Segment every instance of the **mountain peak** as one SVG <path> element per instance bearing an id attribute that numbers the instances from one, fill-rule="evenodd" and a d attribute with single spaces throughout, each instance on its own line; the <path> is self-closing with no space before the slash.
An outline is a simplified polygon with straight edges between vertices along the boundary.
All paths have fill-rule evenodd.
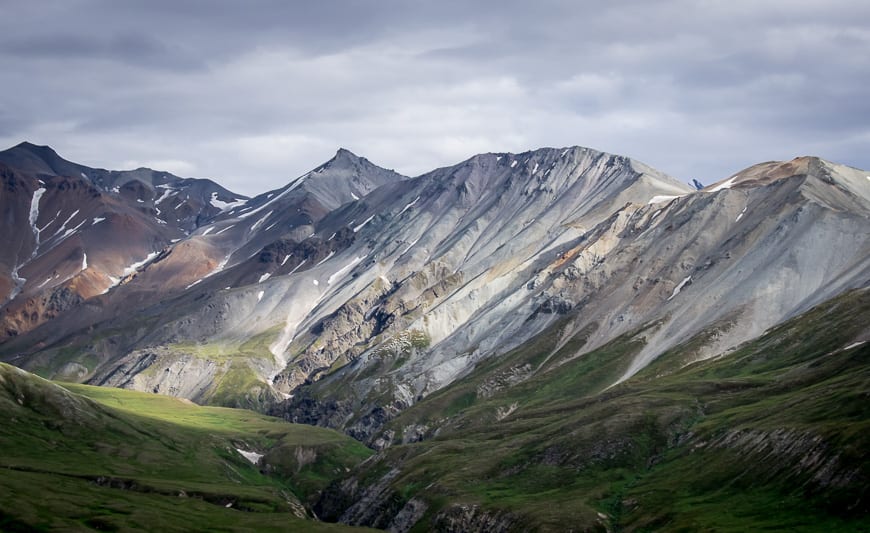
<path id="1" fill-rule="evenodd" d="M 43 150 L 47 149 L 53 151 L 50 146 L 46 145 L 37 145 L 28 141 L 24 141 L 13 147 L 14 148 L 33 150 L 38 149 Z"/>
<path id="2" fill-rule="evenodd" d="M 336 152 L 335 158 L 346 157 L 357 159 L 361 158 L 349 150 L 343 147 L 339 147 Z"/>
<path id="3" fill-rule="evenodd" d="M 336 164 L 340 165 L 357 165 L 363 163 L 369 163 L 367 159 L 359 156 L 347 149 L 340 147 L 336 152 L 334 157 L 323 166 L 331 166 Z"/>
<path id="4" fill-rule="evenodd" d="M 25 141 L 0 153 L 0 162 L 27 172 L 42 174 L 77 175 L 84 168 L 63 158 L 52 148 L 46 145 L 37 145 L 28 141 Z"/>
<path id="5" fill-rule="evenodd" d="M 68 164 L 70 162 L 64 159 L 51 147 L 47 145 L 38 145 L 25 140 L 7 151 L 25 151 L 36 156 L 46 162 L 50 164 L 55 161 L 61 161 Z"/>
<path id="6" fill-rule="evenodd" d="M 774 182 L 794 177 L 820 174 L 826 162 L 820 158 L 812 156 L 801 156 L 788 161 L 769 161 L 753 165 L 738 172 L 727 179 L 708 186 L 705 190 L 713 192 L 728 188 L 749 188 L 768 185 Z"/>

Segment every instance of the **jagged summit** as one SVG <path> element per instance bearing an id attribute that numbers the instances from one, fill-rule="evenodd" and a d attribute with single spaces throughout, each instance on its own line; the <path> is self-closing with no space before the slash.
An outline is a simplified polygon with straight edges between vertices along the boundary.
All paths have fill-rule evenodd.
<path id="1" fill-rule="evenodd" d="M 480 191 L 495 187 L 519 187 L 518 183 L 522 183 L 526 194 L 531 194 L 535 191 L 559 195 L 574 187 L 579 194 L 584 197 L 590 194 L 607 196 L 630 188 L 642 190 L 638 195 L 629 195 L 624 201 L 646 202 L 650 197 L 657 195 L 682 195 L 692 191 L 687 185 L 634 159 L 581 146 L 559 148 L 543 148 L 515 154 L 507 152 L 478 154 L 456 165 L 435 170 L 423 176 L 437 176 L 441 179 L 465 183 L 467 187 Z M 498 184 L 505 179 L 509 180 L 509 184 Z"/>
<path id="2" fill-rule="evenodd" d="M 706 191 L 716 191 L 729 188 L 748 188 L 769 185 L 777 181 L 790 179 L 812 177 L 826 179 L 830 182 L 833 178 L 834 167 L 847 168 L 841 165 L 837 165 L 819 157 L 813 156 L 801 156 L 788 161 L 769 161 L 753 165 L 736 173 L 730 177 L 705 187 Z"/>
<path id="3" fill-rule="evenodd" d="M 38 145 L 25 141 L 0 153 L 0 162 L 24 172 L 39 175 L 60 175 L 77 176 L 87 171 L 88 167 L 71 162 L 63 158 L 52 148 L 46 145 Z"/>
<path id="4" fill-rule="evenodd" d="M 357 161 L 366 159 L 357 155 L 351 151 L 343 147 L 339 147 L 336 152 L 335 156 L 333 157 L 333 161 L 343 160 Z"/>
<path id="5" fill-rule="evenodd" d="M 763 187 L 792 184 L 800 190 L 803 195 L 818 203 L 835 209 L 870 212 L 870 182 L 866 171 L 834 163 L 816 156 L 801 156 L 788 161 L 770 161 L 754 165 L 738 172 L 727 179 L 706 187 L 703 192 L 716 192 L 728 189 L 745 190 Z"/>

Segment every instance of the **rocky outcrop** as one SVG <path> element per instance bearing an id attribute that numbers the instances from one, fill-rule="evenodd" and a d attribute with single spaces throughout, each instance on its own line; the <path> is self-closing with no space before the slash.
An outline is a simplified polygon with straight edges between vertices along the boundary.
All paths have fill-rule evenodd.
<path id="1" fill-rule="evenodd" d="M 190 399 L 194 401 L 201 401 L 209 390 L 213 388 L 217 377 L 226 372 L 228 363 L 219 363 L 214 360 L 205 359 L 190 355 L 185 355 L 163 348 L 156 348 L 134 351 L 119 361 L 111 372 L 96 375 L 92 380 L 102 386 L 110 386 L 157 393 Z"/>
<path id="2" fill-rule="evenodd" d="M 480 506 L 476 505 L 461 504 L 452 506 L 438 513 L 433 521 L 433 530 L 446 533 L 479 532 L 505 533 L 517 529 L 518 523 L 517 517 L 508 512 L 492 512 L 483 510 Z"/>
<path id="3" fill-rule="evenodd" d="M 710 442 L 697 443 L 696 447 L 723 448 L 735 450 L 742 456 L 756 476 L 761 470 L 772 476 L 790 477 L 796 479 L 807 478 L 814 490 L 853 486 L 864 480 L 864 474 L 860 468 L 846 466 L 830 444 L 819 435 L 790 428 L 782 428 L 769 431 L 759 430 L 732 430 Z"/>
<path id="4" fill-rule="evenodd" d="M 383 475 L 377 482 L 370 485 L 358 494 L 353 494 L 357 487 L 352 484 L 345 484 L 342 489 L 350 491 L 354 503 L 343 512 L 339 518 L 339 522 L 351 525 L 363 525 L 376 528 L 385 529 L 391 526 L 395 517 L 403 509 L 404 505 L 390 484 L 400 472 L 395 468 Z"/>

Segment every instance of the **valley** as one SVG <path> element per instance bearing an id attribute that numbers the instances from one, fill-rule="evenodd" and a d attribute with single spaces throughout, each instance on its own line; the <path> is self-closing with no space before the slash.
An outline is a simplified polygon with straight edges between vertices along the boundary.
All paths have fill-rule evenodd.
<path id="1" fill-rule="evenodd" d="M 414 177 L 403 176 L 340 148 L 332 159 L 274 190 L 247 199 L 208 180 L 192 180 L 149 169 L 110 171 L 69 163 L 49 148 L 25 143 L 0 153 L 0 214 L 5 222 L 0 258 L 0 361 L 4 411 L 10 421 L 2 428 L 4 498 L 0 529 L 184 529 L 187 522 L 224 530 L 367 527 L 397 531 L 612 531 L 768 529 L 850 531 L 870 527 L 867 399 L 870 392 L 870 173 L 814 157 L 756 164 L 706 187 L 689 185 L 630 158 L 578 146 L 482 155 Z"/>

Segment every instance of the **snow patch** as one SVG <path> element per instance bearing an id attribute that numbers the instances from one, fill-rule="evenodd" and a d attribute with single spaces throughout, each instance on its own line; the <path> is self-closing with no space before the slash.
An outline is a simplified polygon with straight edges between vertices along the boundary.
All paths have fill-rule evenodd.
<path id="1" fill-rule="evenodd" d="M 420 238 L 418 238 L 416 239 L 408 245 L 408 246 L 400 255 L 400 257 L 405 254 L 415 245 L 416 245 Z"/>
<path id="2" fill-rule="evenodd" d="M 155 201 L 155 206 L 162 202 L 172 194 L 175 192 L 175 191 L 164 185 L 165 186 L 160 186 L 158 187 L 164 188 L 163 194 Z"/>
<path id="3" fill-rule="evenodd" d="M 261 301 L 265 293 L 265 291 L 262 291 L 262 290 L 258 292 L 257 296 L 257 300 L 258 302 Z"/>
<path id="4" fill-rule="evenodd" d="M 257 465 L 260 460 L 263 456 L 263 454 L 259 454 L 255 452 L 246 451 L 236 448 L 237 452 L 254 465 Z"/>
<path id="5" fill-rule="evenodd" d="M 219 235 L 225 232 L 234 227 L 234 224 L 232 224 L 228 226 L 215 233 L 215 235 Z"/>
<path id="6" fill-rule="evenodd" d="M 67 224 L 80 212 L 77 208 L 67 219 L 55 233 L 52 237 L 52 238 L 56 236 L 65 230 L 66 230 L 66 224 Z"/>
<path id="7" fill-rule="evenodd" d="M 46 191 L 46 188 L 40 188 L 33 192 L 29 215 L 29 222 L 33 232 L 37 249 L 40 241 L 40 229 L 37 228 L 36 224 L 39 213 L 39 203 L 41 198 Z"/>
<path id="8" fill-rule="evenodd" d="M 87 175 L 83 172 L 80 172 L 80 174 L 83 178 L 87 179 Z"/>
<path id="9" fill-rule="evenodd" d="M 284 266 L 289 259 L 291 256 L 292 258 L 292 254 L 287 254 L 282 260 L 280 264 L 280 266 Z"/>
<path id="10" fill-rule="evenodd" d="M 26 283 L 26 279 L 19 276 L 18 271 L 21 266 L 17 266 L 12 269 L 11 276 L 15 284 L 9 297 L 9 301 L 13 300 L 21 292 L 23 288 Z"/>
<path id="11" fill-rule="evenodd" d="M 218 194 L 217 192 L 212 192 L 209 202 L 212 206 L 216 208 L 221 210 L 221 212 L 246 204 L 247 200 L 238 200 L 231 202 L 225 202 L 217 198 Z"/>
<path id="12" fill-rule="evenodd" d="M 301 262 L 288 273 L 288 275 L 295 273 L 301 266 L 307 262 L 307 259 L 305 259 Z"/>
<path id="13" fill-rule="evenodd" d="M 132 264 L 124 269 L 121 276 L 127 276 L 134 273 L 141 267 L 145 265 L 155 258 L 158 254 L 158 252 L 151 252 L 142 260 L 138 262 Z"/>
<path id="14" fill-rule="evenodd" d="M 224 257 L 224 258 L 217 266 L 213 271 L 209 273 L 206 277 L 209 277 L 222 271 L 228 262 L 230 258 L 230 254 Z"/>
<path id="15" fill-rule="evenodd" d="M 537 171 L 539 167 L 538 163 L 536 163 L 533 168 L 532 173 L 533 174 Z"/>
<path id="16" fill-rule="evenodd" d="M 331 285 L 335 281 L 339 279 L 345 275 L 357 264 L 365 257 L 357 257 L 344 267 L 340 269 L 330 276 L 327 281 L 327 285 Z"/>
<path id="17" fill-rule="evenodd" d="M 249 231 L 253 232 L 268 219 L 268 217 L 272 215 L 273 211 L 269 211 L 266 215 L 261 218 L 256 222 L 252 225 Z M 243 218 L 245 217 L 241 217 L 239 218 Z"/>
<path id="18" fill-rule="evenodd" d="M 860 346 L 866 343 L 868 341 L 859 341 L 854 343 L 853 343 L 843 348 L 843 350 L 849 350 L 856 347 Z M 870 179 L 870 176 L 868 176 L 868 179 Z"/>
<path id="19" fill-rule="evenodd" d="M 735 220 L 735 223 L 740 221 L 746 211 L 748 206 L 746 207 L 744 207 L 740 214 L 739 214 Z"/>
<path id="20" fill-rule="evenodd" d="M 87 254 L 83 252 L 83 257 L 81 270 L 84 271 L 88 268 L 87 255 Z"/>
<path id="21" fill-rule="evenodd" d="M 510 168 L 515 168 L 518 163 L 517 159 L 511 162 Z"/>
<path id="22" fill-rule="evenodd" d="M 738 177 L 734 176 L 726 181 L 710 190 L 709 192 L 715 192 L 726 189 L 730 189 L 734 184 L 734 183 L 737 178 Z"/>
<path id="23" fill-rule="evenodd" d="M 316 266 L 318 266 L 322 264 L 328 260 L 335 255 L 335 251 L 330 251 L 328 255 L 322 260 L 315 265 Z"/>
<path id="24" fill-rule="evenodd" d="M 96 217 L 93 219 L 92 226 L 97 224 L 101 222 L 106 220 L 106 218 L 104 217 Z"/>
<path id="25" fill-rule="evenodd" d="M 413 201 L 409 203 L 400 211 L 399 215 L 403 214 L 408 209 L 413 206 L 418 202 L 420 198 L 418 195 L 418 197 L 413 200 Z"/>
<path id="26" fill-rule="evenodd" d="M 312 280 L 314 285 L 317 286 L 319 285 L 319 281 L 317 279 L 313 279 L 315 280 Z"/>
<path id="27" fill-rule="evenodd" d="M 110 281 L 112 285 L 110 286 L 116 286 L 120 281 L 120 279 L 107 274 L 107 276 Z M 108 289 L 108 287 L 106 290 L 107 293 Z"/>
<path id="28" fill-rule="evenodd" d="M 263 210 L 276 201 L 288 194 L 300 185 L 309 174 L 305 174 L 295 180 L 282 192 L 261 206 L 246 213 L 240 215 L 237 217 L 243 219 Z"/>
<path id="29" fill-rule="evenodd" d="M 352 192 L 351 191 L 351 195 L 354 201 L 355 200 L 359 200 L 359 197 L 355 194 Z"/>
<path id="30" fill-rule="evenodd" d="M 214 228 L 213 226 L 209 226 L 211 227 L 206 228 L 201 235 L 201 236 L 205 236 L 209 234 Z"/>
<path id="31" fill-rule="evenodd" d="M 58 242 L 59 243 L 63 241 L 68 237 L 76 232 L 83 225 L 84 225 L 87 220 L 84 220 L 81 222 L 75 227 L 71 229 L 67 229 Z"/>
<path id="32" fill-rule="evenodd" d="M 363 227 L 375 217 L 375 213 L 363 222 L 357 226 L 353 228 L 353 232 L 355 233 L 362 229 Z"/>
<path id="33" fill-rule="evenodd" d="M 679 294 L 684 286 L 691 281 L 692 277 L 691 275 L 681 281 L 674 289 L 672 295 L 668 298 L 668 302 L 669 301 Z"/>
<path id="34" fill-rule="evenodd" d="M 648 205 L 653 204 L 671 201 L 671 200 L 682 197 L 684 195 L 656 195 L 648 201 Z"/>
<path id="35" fill-rule="evenodd" d="M 258 283 L 261 283 L 267 280 L 271 275 L 272 274 L 268 272 L 262 275 L 261 275 L 258 281 Z"/>

